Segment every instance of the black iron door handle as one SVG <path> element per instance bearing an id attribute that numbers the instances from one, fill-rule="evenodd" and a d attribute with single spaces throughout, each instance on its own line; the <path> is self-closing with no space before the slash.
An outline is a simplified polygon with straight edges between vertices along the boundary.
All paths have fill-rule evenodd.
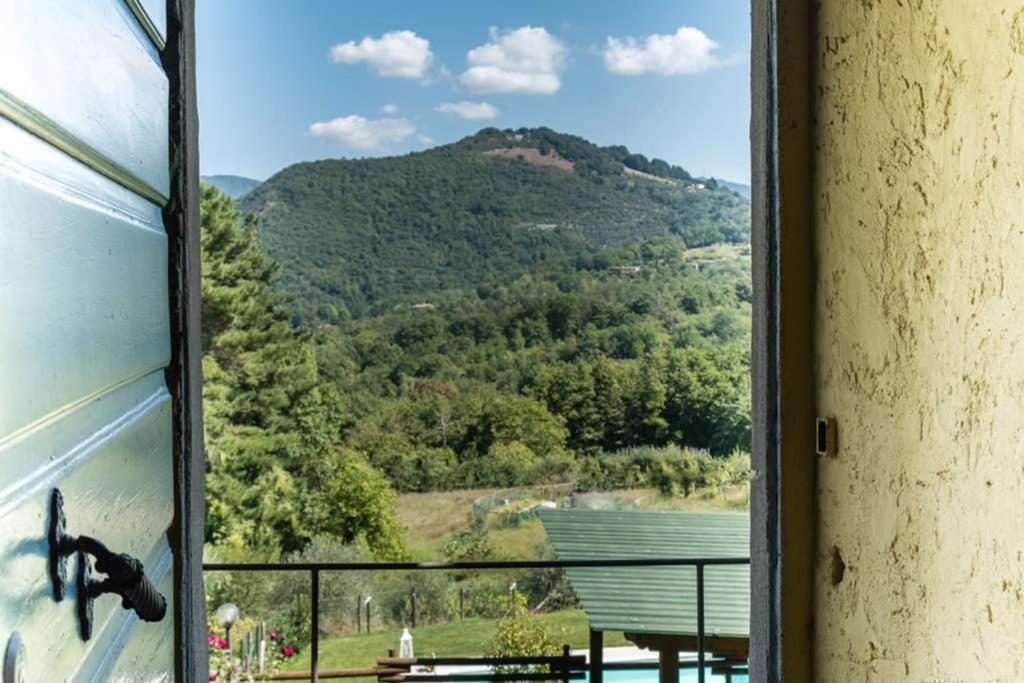
<path id="1" fill-rule="evenodd" d="M 87 641 L 92 635 L 93 601 L 99 596 L 110 593 L 120 596 L 123 608 L 134 610 L 140 619 L 149 622 L 160 622 L 166 614 L 166 601 L 146 575 L 141 561 L 127 554 L 113 552 L 102 542 L 90 536 L 72 536 L 66 533 L 66 523 L 60 491 L 55 489 L 52 495 L 49 541 L 50 563 L 54 597 L 58 602 L 63 599 L 67 572 L 66 565 L 68 556 L 77 554 L 78 566 L 77 584 L 78 612 L 82 638 Z M 93 566 L 90 556 L 95 557 L 95 571 L 107 575 L 102 580 L 92 578 Z"/>
<path id="2" fill-rule="evenodd" d="M 127 554 L 115 554 L 101 542 L 89 536 L 80 536 L 67 541 L 74 551 L 91 555 L 96 558 L 94 567 L 96 571 L 108 575 L 105 579 L 91 582 L 88 586 L 90 597 L 95 598 L 108 593 L 113 593 L 122 597 L 122 606 L 126 609 L 133 609 L 142 621 L 155 622 L 162 620 L 166 612 L 166 601 L 145 575 L 143 564 L 137 559 Z"/>

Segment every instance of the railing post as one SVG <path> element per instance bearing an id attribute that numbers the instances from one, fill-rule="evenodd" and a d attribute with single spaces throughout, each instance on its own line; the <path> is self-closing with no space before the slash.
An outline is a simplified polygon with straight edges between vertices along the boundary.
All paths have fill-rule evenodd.
<path id="1" fill-rule="evenodd" d="M 705 683 L 705 624 L 704 583 L 704 566 L 701 562 L 696 564 L 697 592 L 697 627 L 698 671 L 698 683 Z"/>
<path id="2" fill-rule="evenodd" d="M 603 632 L 590 628 L 589 633 L 589 683 L 603 683 Z"/>
<path id="3" fill-rule="evenodd" d="M 319 683 L 319 668 L 318 664 L 319 650 L 319 603 L 320 593 L 319 586 L 320 570 L 315 568 L 311 570 L 311 644 L 310 648 L 311 678 L 312 683 Z"/>

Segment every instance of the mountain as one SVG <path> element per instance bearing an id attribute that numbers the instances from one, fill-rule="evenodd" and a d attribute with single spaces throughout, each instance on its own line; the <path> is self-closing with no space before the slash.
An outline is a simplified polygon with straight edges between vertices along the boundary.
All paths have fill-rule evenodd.
<path id="1" fill-rule="evenodd" d="M 327 321 L 370 315 L 395 306 L 425 301 L 443 291 L 511 282 L 523 273 L 608 265 L 607 252 L 657 238 L 677 240 L 690 247 L 749 240 L 749 201 L 712 180 L 695 180 L 684 169 L 634 153 L 622 146 L 599 147 L 583 139 L 544 128 L 507 130 L 488 128 L 455 143 L 397 157 L 354 160 L 338 159 L 296 164 L 284 169 L 241 198 L 240 210 L 258 214 L 261 240 L 268 254 L 282 264 L 282 284 L 303 316 Z"/>
<path id="2" fill-rule="evenodd" d="M 720 180 L 719 183 L 724 186 L 749 200 L 751 197 L 751 185 L 736 182 Z"/>
<path id="3" fill-rule="evenodd" d="M 222 192 L 233 199 L 235 199 L 249 192 L 259 185 L 261 181 L 241 176 L 231 175 L 212 175 L 208 176 L 201 176 L 201 180 L 214 186 Z"/>

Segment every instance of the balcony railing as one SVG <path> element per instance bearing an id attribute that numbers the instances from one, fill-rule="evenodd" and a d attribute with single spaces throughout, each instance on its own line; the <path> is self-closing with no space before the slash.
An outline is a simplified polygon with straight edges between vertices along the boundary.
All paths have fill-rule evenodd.
<path id="1" fill-rule="evenodd" d="M 680 668 L 696 668 L 699 683 L 705 683 L 706 669 L 722 662 L 708 657 L 706 652 L 705 613 L 705 571 L 706 567 L 749 565 L 749 558 L 727 557 L 723 558 L 671 558 L 556 560 L 457 561 L 449 562 L 302 562 L 280 563 L 204 563 L 203 572 L 305 572 L 310 578 L 310 667 L 308 678 L 314 683 L 318 683 L 322 678 L 349 678 L 353 672 L 325 672 L 322 676 L 319 665 L 320 599 L 321 574 L 327 572 L 432 571 L 460 571 L 483 570 L 600 568 L 623 567 L 694 567 L 696 574 L 696 604 L 697 608 L 696 659 L 690 666 L 681 663 Z M 625 668 L 611 663 L 601 663 L 600 671 Z M 376 675 L 380 670 L 366 670 L 359 672 L 360 676 Z M 651 665 L 641 666 L 630 663 L 629 668 L 656 668 Z M 433 677 L 437 680 L 455 680 L 450 678 Z M 522 674 L 515 680 L 523 680 Z"/>

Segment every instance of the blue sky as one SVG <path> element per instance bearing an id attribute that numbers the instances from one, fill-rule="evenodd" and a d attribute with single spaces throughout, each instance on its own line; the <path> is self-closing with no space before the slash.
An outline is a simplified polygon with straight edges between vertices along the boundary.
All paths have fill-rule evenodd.
<path id="1" fill-rule="evenodd" d="M 561 0 L 504 2 L 476 0 L 201 0 L 197 4 L 197 45 L 201 165 L 203 174 L 229 173 L 264 179 L 296 161 L 398 154 L 456 140 L 484 127 L 545 126 L 582 136 L 600 145 L 624 144 L 634 151 L 678 164 L 695 174 L 745 182 L 749 181 L 749 0 Z"/>

